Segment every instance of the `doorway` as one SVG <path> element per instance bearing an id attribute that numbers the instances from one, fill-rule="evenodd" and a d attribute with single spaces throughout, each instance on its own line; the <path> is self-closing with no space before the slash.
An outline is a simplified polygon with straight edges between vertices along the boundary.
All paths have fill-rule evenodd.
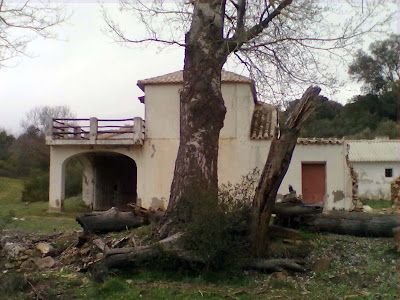
<path id="1" fill-rule="evenodd" d="M 320 202 L 324 203 L 326 192 L 326 163 L 302 163 L 302 192 L 303 202 L 310 203 Z"/>

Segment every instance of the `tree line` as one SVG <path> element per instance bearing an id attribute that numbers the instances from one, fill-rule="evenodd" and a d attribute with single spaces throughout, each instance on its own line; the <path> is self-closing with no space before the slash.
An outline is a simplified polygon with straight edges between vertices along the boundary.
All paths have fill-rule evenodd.
<path id="1" fill-rule="evenodd" d="M 21 123 L 23 130 L 20 135 L 15 136 L 4 129 L 0 129 L 0 177 L 18 178 L 24 180 L 24 187 L 22 195 L 22 201 L 27 202 L 48 201 L 49 179 L 49 168 L 50 152 L 45 140 L 45 135 L 46 119 L 49 117 L 69 117 L 73 118 L 75 114 L 71 112 L 69 108 L 65 106 L 40 106 L 34 108 L 27 113 L 24 120 Z M 66 171 L 66 185 L 65 189 L 66 197 L 76 196 L 81 193 L 82 167 L 78 160 L 73 159 L 67 164 Z"/>
<path id="2" fill-rule="evenodd" d="M 381 136 L 386 136 L 392 139 L 398 138 L 400 128 L 397 119 L 399 115 L 400 80 L 400 35 L 391 35 L 388 39 L 372 43 L 369 48 L 369 53 L 359 50 L 350 65 L 348 71 L 350 78 L 363 83 L 362 89 L 366 94 L 355 96 L 345 105 L 330 100 L 325 97 L 319 98 L 315 111 L 305 123 L 300 133 L 300 137 L 333 137 L 355 139 L 371 139 Z M 281 116 L 284 120 L 289 113 L 293 111 L 299 100 L 290 102 L 287 109 Z"/>
<path id="3" fill-rule="evenodd" d="M 397 110 L 398 94 L 396 90 L 392 90 L 379 95 L 370 93 L 353 97 L 347 104 L 343 105 L 324 97 L 319 98 L 314 112 L 304 124 L 299 136 L 310 138 L 314 137 L 323 138 L 333 137 L 351 139 L 371 139 L 384 136 L 394 139 L 398 138 L 398 133 L 400 128 L 397 122 Z M 281 118 L 285 118 L 295 107 L 300 100 L 296 100 L 289 103 L 287 110 L 281 113 Z"/>

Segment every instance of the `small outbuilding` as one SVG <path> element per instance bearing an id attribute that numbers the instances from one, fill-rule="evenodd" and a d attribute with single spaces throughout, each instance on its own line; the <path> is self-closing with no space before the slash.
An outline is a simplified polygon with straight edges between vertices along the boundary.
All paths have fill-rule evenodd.
<path id="1" fill-rule="evenodd" d="M 374 140 L 358 140 L 348 141 L 349 149 L 349 159 L 354 168 L 354 170 L 358 175 L 358 193 L 360 198 L 371 199 L 379 199 L 390 200 L 390 186 L 392 181 L 400 175 L 400 140 L 376 139 Z"/>

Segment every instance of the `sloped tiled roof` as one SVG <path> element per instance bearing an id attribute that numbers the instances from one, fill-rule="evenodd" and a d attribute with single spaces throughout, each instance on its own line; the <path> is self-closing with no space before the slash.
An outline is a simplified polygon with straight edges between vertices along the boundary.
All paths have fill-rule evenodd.
<path id="1" fill-rule="evenodd" d="M 343 144 L 344 142 L 344 140 L 343 139 L 331 138 L 298 138 L 297 143 L 297 144 L 308 145 L 312 145 L 335 144 Z"/>
<path id="2" fill-rule="evenodd" d="M 349 152 L 349 160 L 352 162 L 367 162 L 400 161 L 400 140 L 356 140 L 352 141 L 347 142 L 350 147 Z"/>
<path id="3" fill-rule="evenodd" d="M 177 84 L 183 82 L 183 70 L 171 73 L 138 81 L 137 84 L 142 91 L 144 91 L 145 85 L 172 84 Z M 222 82 L 239 83 L 248 83 L 254 86 L 254 82 L 251 79 L 241 75 L 232 72 L 226 71 L 222 71 L 221 78 Z"/>
<path id="4" fill-rule="evenodd" d="M 276 128 L 278 124 L 277 113 L 277 107 L 266 103 L 261 102 L 257 102 L 255 105 L 252 118 L 250 132 L 250 139 L 268 139 L 272 138 L 275 132 Z"/>

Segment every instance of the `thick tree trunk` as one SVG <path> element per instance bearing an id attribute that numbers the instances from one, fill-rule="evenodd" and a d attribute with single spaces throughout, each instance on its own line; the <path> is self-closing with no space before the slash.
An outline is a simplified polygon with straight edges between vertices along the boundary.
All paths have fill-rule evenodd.
<path id="1" fill-rule="evenodd" d="M 289 117 L 284 127 L 281 131 L 281 136 L 277 132 L 272 141 L 267 160 L 262 173 L 259 184 L 257 188 L 253 202 L 254 212 L 254 255 L 261 256 L 266 252 L 269 226 L 272 211 L 273 211 L 277 193 L 281 183 L 288 169 L 297 140 L 302 123 L 308 118 L 314 107 L 317 98 L 320 91 L 320 87 L 309 87 L 302 97 L 302 98 L 295 110 Z"/>
<path id="2" fill-rule="evenodd" d="M 191 27 L 185 38 L 186 45 L 183 87 L 180 98 L 180 142 L 168 206 L 166 213 L 160 224 L 160 235 L 164 237 L 169 234 L 173 225 L 190 220 L 191 216 L 190 201 L 195 201 L 204 197 L 217 198 L 218 181 L 217 176 L 217 163 L 220 131 L 223 126 L 226 111 L 221 91 L 221 71 L 227 56 L 223 41 L 223 25 L 225 1 L 214 1 L 200 1 L 195 4 Z"/>
<path id="3" fill-rule="evenodd" d="M 301 225 L 309 227 L 317 231 L 358 236 L 383 237 L 391 237 L 394 235 L 393 230 L 400 225 L 399 214 L 388 215 L 351 212 L 331 212 L 328 214 L 315 215 L 302 219 Z"/>
<path id="4" fill-rule="evenodd" d="M 86 214 L 80 217 L 77 217 L 76 220 L 82 227 L 85 233 L 104 233 L 108 232 L 125 230 L 128 228 L 135 228 L 144 225 L 149 224 L 145 218 L 138 216 L 131 212 L 122 212 L 114 207 L 104 212 L 101 212 Z"/>

